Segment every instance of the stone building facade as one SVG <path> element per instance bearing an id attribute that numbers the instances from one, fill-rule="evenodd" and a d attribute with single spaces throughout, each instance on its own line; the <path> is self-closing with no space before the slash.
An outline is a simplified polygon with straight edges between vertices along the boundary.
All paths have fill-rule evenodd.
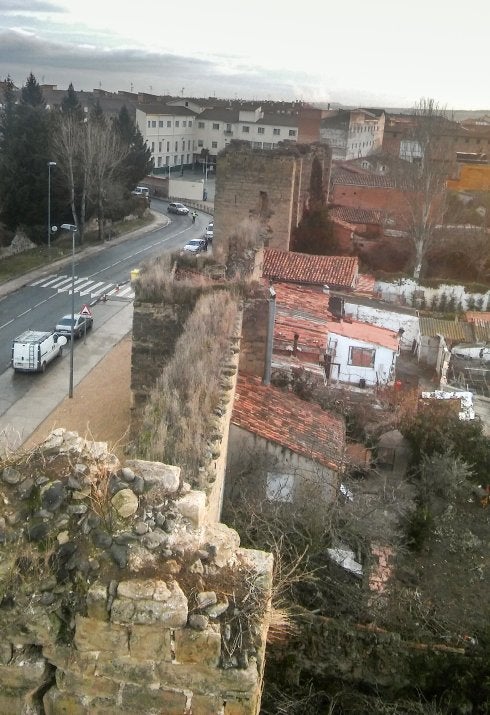
<path id="1" fill-rule="evenodd" d="M 330 152 L 327 146 L 318 144 L 290 146 L 285 145 L 272 151 L 251 150 L 247 145 L 237 143 L 231 145 L 217 157 L 217 165 L 213 252 L 217 261 L 227 265 L 233 252 L 233 245 L 236 240 L 237 228 L 242 228 L 250 222 L 258 228 L 258 235 L 252 231 L 246 238 L 253 245 L 263 245 L 282 250 L 288 250 L 293 229 L 298 225 L 309 199 L 310 180 L 313 157 L 318 157 L 322 165 L 325 188 L 327 192 L 330 169 Z"/>

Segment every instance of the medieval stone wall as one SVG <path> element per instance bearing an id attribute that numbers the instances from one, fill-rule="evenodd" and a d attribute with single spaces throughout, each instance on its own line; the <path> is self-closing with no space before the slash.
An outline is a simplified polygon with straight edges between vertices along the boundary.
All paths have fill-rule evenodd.
<path id="1" fill-rule="evenodd" d="M 215 207 L 215 229 L 213 243 L 213 254 L 219 263 L 227 264 L 230 250 L 230 240 L 238 226 L 252 219 L 260 223 L 260 239 L 265 246 L 288 251 L 292 229 L 298 224 L 308 199 L 312 160 L 315 155 L 319 156 L 324 166 L 324 175 L 328 176 L 330 161 L 329 148 L 323 145 L 307 145 L 279 148 L 271 152 L 255 150 L 240 145 L 229 147 L 217 157 L 217 166 Z"/>
<path id="2" fill-rule="evenodd" d="M 256 715 L 259 710 L 273 560 L 269 554 L 240 548 L 238 534 L 222 524 L 208 521 L 205 495 L 183 482 L 178 467 L 136 460 L 121 465 L 104 443 L 93 443 L 60 429 L 31 454 L 10 455 L 0 468 L 0 546 L 0 713 L 5 714 L 87 715 L 132 714 L 201 715 Z"/>

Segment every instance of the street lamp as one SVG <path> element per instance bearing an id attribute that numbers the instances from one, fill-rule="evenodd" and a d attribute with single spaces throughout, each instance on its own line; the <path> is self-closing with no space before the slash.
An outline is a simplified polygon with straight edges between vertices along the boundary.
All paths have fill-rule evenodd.
<path id="1" fill-rule="evenodd" d="M 55 161 L 51 161 L 47 163 L 48 169 L 48 254 L 50 253 L 51 235 L 51 167 L 57 166 Z"/>
<path id="2" fill-rule="evenodd" d="M 74 318 L 75 310 L 74 287 L 75 277 L 74 273 L 75 263 L 75 234 L 78 230 L 76 225 L 70 224 L 62 224 L 60 228 L 70 231 L 72 234 L 72 265 L 71 288 L 72 299 L 71 302 L 71 333 L 70 356 L 69 392 L 68 397 L 73 398 L 73 378 L 74 348 Z"/>

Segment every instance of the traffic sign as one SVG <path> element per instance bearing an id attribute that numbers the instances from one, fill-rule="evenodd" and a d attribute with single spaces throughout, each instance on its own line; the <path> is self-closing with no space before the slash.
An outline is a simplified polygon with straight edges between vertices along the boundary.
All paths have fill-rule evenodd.
<path id="1" fill-rule="evenodd" d="M 80 311 L 80 315 L 88 316 L 92 316 L 91 310 L 87 304 L 84 304 L 81 310 Z"/>

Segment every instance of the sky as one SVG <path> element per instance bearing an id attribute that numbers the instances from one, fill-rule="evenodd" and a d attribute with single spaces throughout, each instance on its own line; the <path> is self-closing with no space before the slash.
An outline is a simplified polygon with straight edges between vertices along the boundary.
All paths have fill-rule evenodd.
<path id="1" fill-rule="evenodd" d="M 489 0 L 473 0 L 465 5 L 445 0 L 412 0 L 402 3 L 392 0 L 298 0 L 245 0 L 240 3 L 229 0 L 184 0 L 146 0 L 132 3 L 125 0 L 0 0 L 0 80 L 10 75 L 16 86 L 22 86 L 31 71 L 40 84 L 56 85 L 65 90 L 71 81 L 77 90 L 103 89 L 203 97 L 208 96 L 250 99 L 299 100 L 355 106 L 412 107 L 422 98 L 431 98 L 447 110 L 490 108 L 490 92 L 487 30 L 490 18 Z"/>

